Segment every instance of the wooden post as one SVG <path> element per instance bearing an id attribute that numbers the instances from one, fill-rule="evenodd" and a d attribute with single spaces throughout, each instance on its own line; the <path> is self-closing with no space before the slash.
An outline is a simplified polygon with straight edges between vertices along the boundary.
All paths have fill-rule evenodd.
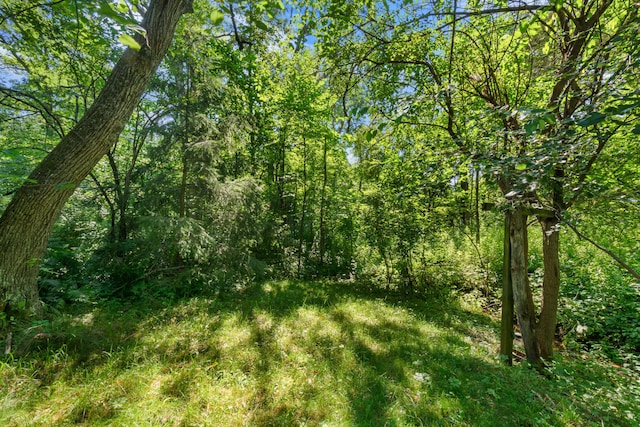
<path id="1" fill-rule="evenodd" d="M 502 360 L 508 365 L 512 365 L 513 339 L 514 335 L 513 330 L 513 322 L 514 306 L 512 282 L 511 277 L 511 256 L 510 233 L 511 214 L 508 210 L 505 214 L 504 227 L 503 252 L 503 269 L 502 304 L 501 329 L 501 336 L 500 355 Z"/>

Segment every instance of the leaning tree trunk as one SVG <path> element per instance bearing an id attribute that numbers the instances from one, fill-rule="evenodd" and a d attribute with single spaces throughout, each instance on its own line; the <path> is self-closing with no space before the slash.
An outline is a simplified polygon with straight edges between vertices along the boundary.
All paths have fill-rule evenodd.
<path id="1" fill-rule="evenodd" d="M 543 256 L 544 270 L 542 300 L 540 315 L 536 332 L 536 338 L 538 346 L 540 350 L 540 356 L 545 359 L 551 358 L 553 354 L 553 345 L 557 320 L 557 312 L 560 281 L 559 242 L 558 219 L 554 217 L 552 218 L 538 218 L 542 227 L 543 239 Z"/>
<path id="2" fill-rule="evenodd" d="M 114 68 L 102 91 L 86 114 L 34 170 L 27 181 L 16 193 L 0 219 L 0 309 L 25 307 L 36 310 L 38 301 L 37 278 L 39 263 L 44 255 L 51 231 L 63 207 L 76 188 L 116 141 L 137 105 L 150 79 L 166 54 L 181 15 L 192 10 L 192 0 L 152 0 L 145 15 L 142 25 L 146 30 L 146 37 L 138 36 L 137 41 L 142 46 L 140 50 L 127 49 Z"/>

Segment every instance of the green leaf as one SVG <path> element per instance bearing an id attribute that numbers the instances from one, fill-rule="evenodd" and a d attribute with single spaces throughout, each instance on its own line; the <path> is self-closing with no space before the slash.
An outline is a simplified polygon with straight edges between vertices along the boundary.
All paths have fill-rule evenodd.
<path id="1" fill-rule="evenodd" d="M 640 124 L 636 125 L 632 130 L 632 133 L 638 135 L 640 134 Z"/>
<path id="2" fill-rule="evenodd" d="M 366 141 L 369 142 L 378 134 L 378 130 L 374 129 L 367 130 L 364 135 Z"/>
<path id="3" fill-rule="evenodd" d="M 526 164 L 522 163 L 520 163 L 516 165 L 515 168 L 517 171 L 523 171 L 527 169 L 527 168 Z"/>
<path id="4" fill-rule="evenodd" d="M 101 2 L 99 6 L 98 11 L 101 15 L 106 16 L 119 22 L 122 18 L 109 4 L 105 2 Z"/>
<path id="5" fill-rule="evenodd" d="M 109 3 L 105 1 L 101 1 L 98 9 L 98 13 L 103 16 L 107 17 L 122 25 L 135 25 L 136 23 L 135 21 L 115 11 Z"/>
<path id="6" fill-rule="evenodd" d="M 215 10 L 211 12 L 210 17 L 211 20 L 213 25 L 216 26 L 220 25 L 223 21 L 224 17 L 224 14 L 219 10 Z"/>
<path id="7" fill-rule="evenodd" d="M 592 126 L 597 124 L 601 122 L 608 117 L 607 116 L 607 115 L 602 113 L 596 112 L 591 112 L 581 120 L 577 122 L 577 125 L 583 127 Z"/>
<path id="8" fill-rule="evenodd" d="M 19 160 L 21 161 L 25 159 L 20 150 L 16 149 L 5 149 L 7 150 L 2 150 L 2 154 L 7 157 L 13 160 Z"/>
<path id="9" fill-rule="evenodd" d="M 140 44 L 132 37 L 130 35 L 126 34 L 122 34 L 118 39 L 120 43 L 128 47 L 139 51 L 141 48 Z"/>
<path id="10" fill-rule="evenodd" d="M 525 125 L 525 130 L 527 135 L 530 135 L 534 133 L 538 128 L 539 119 L 534 119 Z"/>
<path id="11" fill-rule="evenodd" d="M 269 27 L 263 22 L 259 20 L 255 20 L 255 25 L 260 29 L 264 31 L 268 31 L 269 29 Z"/>
<path id="12" fill-rule="evenodd" d="M 121 12 L 119 13 L 124 13 L 128 12 L 128 8 L 126 2 L 125 2 L 122 0 L 120 0 L 117 6 L 116 7 L 116 11 Z"/>
<path id="13" fill-rule="evenodd" d="M 556 118 L 554 114 L 548 112 L 544 114 L 541 119 L 548 124 L 552 125 L 556 123 Z"/>
<path id="14" fill-rule="evenodd" d="M 606 112 L 613 115 L 622 115 L 627 114 L 631 112 L 638 107 L 638 103 L 633 103 L 629 104 L 623 104 L 616 106 L 612 106 L 605 109 Z"/>

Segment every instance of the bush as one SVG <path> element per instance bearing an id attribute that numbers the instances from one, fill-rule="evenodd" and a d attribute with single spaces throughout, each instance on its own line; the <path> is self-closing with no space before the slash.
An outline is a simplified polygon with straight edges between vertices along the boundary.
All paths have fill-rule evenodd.
<path id="1" fill-rule="evenodd" d="M 584 242 L 579 242 L 569 237 L 562 254 L 562 278 L 560 314 L 565 329 L 571 339 L 583 348 L 599 350 L 618 363 L 625 363 L 640 370 L 640 360 L 637 356 L 640 351 L 640 284 L 634 283 L 626 273 L 606 255 Z"/>

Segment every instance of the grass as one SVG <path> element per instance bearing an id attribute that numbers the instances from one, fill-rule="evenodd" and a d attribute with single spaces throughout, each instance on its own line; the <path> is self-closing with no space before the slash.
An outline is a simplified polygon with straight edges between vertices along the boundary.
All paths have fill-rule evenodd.
<path id="1" fill-rule="evenodd" d="M 0 362 L 0 426 L 108 425 L 120 426 L 303 426 L 634 426 L 640 422 L 638 379 L 633 373 L 586 354 L 561 354 L 549 380 L 524 365 L 505 367 L 497 360 L 497 322 L 480 310 L 459 302 L 448 303 L 364 292 L 351 283 L 282 281 L 258 284 L 217 297 L 188 299 L 168 306 L 146 303 L 112 302 L 83 313 L 59 314 L 54 320 L 31 327 L 16 338 L 15 354 Z"/>

